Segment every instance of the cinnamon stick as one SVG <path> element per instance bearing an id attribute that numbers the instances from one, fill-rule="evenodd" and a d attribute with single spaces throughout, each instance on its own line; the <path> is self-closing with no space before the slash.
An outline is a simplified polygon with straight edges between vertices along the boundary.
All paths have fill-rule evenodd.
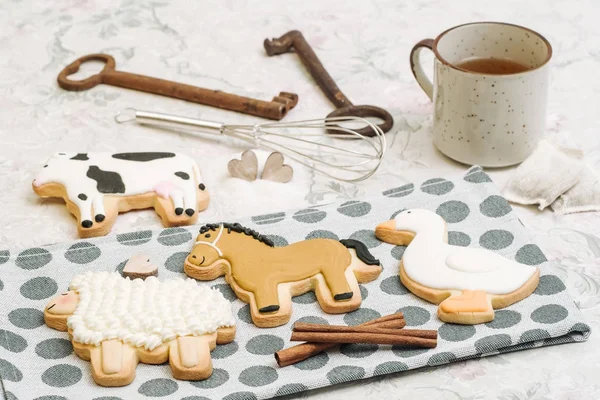
<path id="1" fill-rule="evenodd" d="M 293 328 L 293 331 L 298 332 L 309 332 L 332 333 L 366 333 L 392 335 L 417 337 L 427 339 L 437 339 L 437 330 L 399 329 L 386 329 L 386 327 L 360 326 L 323 325 L 322 324 L 300 323 L 296 323 Z"/>
<path id="2" fill-rule="evenodd" d="M 276 352 L 274 356 L 279 366 L 283 367 L 297 363 L 307 359 L 328 349 L 337 345 L 334 343 L 321 343 L 307 342 Z M 402 313 L 400 312 L 375 319 L 362 324 L 359 326 L 368 326 L 386 328 L 401 328 L 405 326 L 405 321 Z"/>
<path id="3" fill-rule="evenodd" d="M 437 339 L 430 339 L 410 336 L 373 333 L 321 332 L 292 332 L 291 341 L 303 341 L 325 343 L 347 344 L 354 343 L 370 343 L 375 344 L 398 345 L 417 347 L 432 348 L 437 347 Z"/>

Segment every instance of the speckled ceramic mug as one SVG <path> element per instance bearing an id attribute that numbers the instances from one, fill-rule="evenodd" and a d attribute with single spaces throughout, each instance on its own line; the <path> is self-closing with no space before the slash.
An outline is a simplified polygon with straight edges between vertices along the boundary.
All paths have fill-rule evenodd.
<path id="1" fill-rule="evenodd" d="M 426 39 L 414 45 L 410 57 L 411 69 L 418 83 L 434 103 L 433 131 L 435 145 L 443 153 L 453 159 L 466 164 L 476 164 L 488 167 L 499 167 L 513 165 L 521 162 L 529 156 L 544 133 L 549 79 L 549 64 L 552 54 L 551 45 L 543 36 L 529 29 L 515 25 L 493 22 L 482 22 L 462 25 L 446 30 L 435 39 Z M 488 74 L 473 72 L 456 65 L 472 58 L 508 59 L 528 67 L 526 71 L 510 74 Z M 434 52 L 434 78 L 432 83 L 423 70 L 419 57 L 420 53 L 426 47 Z"/>

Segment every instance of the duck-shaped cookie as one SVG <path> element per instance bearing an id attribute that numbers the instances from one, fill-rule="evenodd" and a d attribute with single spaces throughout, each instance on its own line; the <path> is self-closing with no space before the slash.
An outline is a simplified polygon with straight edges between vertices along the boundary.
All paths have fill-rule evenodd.
<path id="1" fill-rule="evenodd" d="M 504 308 L 529 296 L 537 288 L 540 273 L 538 268 L 518 263 L 488 250 L 449 245 L 445 220 L 434 212 L 422 209 L 414 209 L 401 212 L 392 220 L 382 223 L 376 227 L 375 234 L 380 240 L 391 244 L 408 246 L 401 259 L 399 275 L 402 283 L 414 294 L 434 304 L 439 304 L 438 315 L 441 321 L 463 324 L 475 324 L 488 322 L 494 319 L 494 309 Z"/>

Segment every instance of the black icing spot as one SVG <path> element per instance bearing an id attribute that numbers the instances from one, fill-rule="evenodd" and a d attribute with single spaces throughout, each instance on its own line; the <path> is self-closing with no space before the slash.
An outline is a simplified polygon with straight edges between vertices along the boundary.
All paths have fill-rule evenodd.
<path id="1" fill-rule="evenodd" d="M 175 157 L 175 153 L 163 152 L 142 152 L 138 153 L 121 153 L 113 154 L 112 157 L 118 159 L 130 161 L 143 162 L 152 161 L 158 159 Z"/>
<path id="2" fill-rule="evenodd" d="M 93 223 L 91 220 L 83 220 L 81 224 L 83 228 L 88 228 L 92 227 Z"/>
<path id="3" fill-rule="evenodd" d="M 105 215 L 101 214 L 97 214 L 95 217 L 95 221 L 99 223 L 104 221 L 105 219 Z"/>
<path id="4" fill-rule="evenodd" d="M 189 178 L 189 174 L 186 173 L 181 171 L 177 171 L 179 172 L 175 172 L 174 174 L 184 180 L 188 180 Z"/>
<path id="5" fill-rule="evenodd" d="M 125 193 L 125 186 L 120 175 L 116 172 L 109 171 L 105 171 L 101 170 L 98 166 L 93 165 L 89 167 L 86 175 L 97 182 L 97 190 L 101 193 L 108 194 L 121 193 Z"/>
<path id="6" fill-rule="evenodd" d="M 47 164 L 42 167 L 44 168 L 48 167 L 48 164 Z"/>
<path id="7" fill-rule="evenodd" d="M 198 187 L 200 187 L 198 188 L 203 191 L 207 188 L 206 187 L 203 183 L 200 183 Z"/>
<path id="8" fill-rule="evenodd" d="M 74 160 L 80 160 L 82 161 L 89 160 L 89 156 L 88 158 L 87 153 L 78 153 L 77 155 L 69 159 Z"/>
<path id="9" fill-rule="evenodd" d="M 79 199 L 84 201 L 87 200 L 87 196 L 85 194 L 81 193 L 78 196 Z"/>
<path id="10" fill-rule="evenodd" d="M 175 214 L 178 215 L 182 215 L 183 213 L 183 208 L 178 207 L 178 208 L 175 209 Z"/>
<path id="11" fill-rule="evenodd" d="M 194 215 L 195 211 L 193 209 L 189 208 L 185 210 L 185 212 L 189 217 L 190 215 L 190 217 Z"/>

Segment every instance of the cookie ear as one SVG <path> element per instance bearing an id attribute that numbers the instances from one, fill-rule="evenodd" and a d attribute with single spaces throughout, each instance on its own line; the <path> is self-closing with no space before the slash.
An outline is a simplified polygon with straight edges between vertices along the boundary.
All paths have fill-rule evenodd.
<path id="1" fill-rule="evenodd" d="M 258 167 L 258 160 L 256 154 L 250 150 L 246 150 L 241 156 L 241 160 L 234 159 L 230 160 L 228 164 L 228 170 L 231 176 L 237 178 L 242 179 L 248 181 L 253 181 L 257 179 Z"/>
<path id="2" fill-rule="evenodd" d="M 293 170 L 291 166 L 284 164 L 284 158 L 282 154 L 278 152 L 274 152 L 270 154 L 265 163 L 262 174 L 261 179 L 268 180 L 276 182 L 285 183 L 289 182 L 293 176 Z"/>

